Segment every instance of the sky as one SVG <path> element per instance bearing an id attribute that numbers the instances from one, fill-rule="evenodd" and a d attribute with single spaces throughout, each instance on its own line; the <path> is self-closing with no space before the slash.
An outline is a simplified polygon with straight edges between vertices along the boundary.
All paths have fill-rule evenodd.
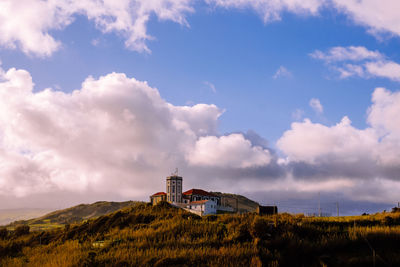
<path id="1" fill-rule="evenodd" d="M 400 186 L 400 31 L 399 2 L 395 0 L 60 0 L 0 0 L 0 208 L 62 208 L 81 203 L 102 200 L 147 200 L 152 193 L 165 190 L 165 178 L 177 168 L 184 179 L 184 189 L 194 188 L 243 194 L 263 204 L 276 204 L 281 211 L 316 213 L 319 201 L 326 212 L 335 214 L 338 202 L 343 215 L 380 211 L 397 205 Z"/>

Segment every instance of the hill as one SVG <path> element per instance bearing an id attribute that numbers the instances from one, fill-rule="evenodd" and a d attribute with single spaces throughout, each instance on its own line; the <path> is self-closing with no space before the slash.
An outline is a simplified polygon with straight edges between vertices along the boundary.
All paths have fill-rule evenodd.
<path id="1" fill-rule="evenodd" d="M 0 209 L 0 226 L 5 225 L 18 220 L 26 220 L 39 217 L 44 215 L 52 211 L 53 210 L 47 209 L 30 209 L 28 208 L 24 209 L 20 208 L 22 209 Z"/>
<path id="2" fill-rule="evenodd" d="M 227 205 L 233 208 L 234 208 L 235 212 L 241 213 L 252 212 L 256 212 L 257 209 L 259 205 L 260 204 L 256 202 L 247 198 L 247 197 L 241 195 L 228 193 L 214 192 L 210 192 L 212 193 L 220 197 L 221 197 L 221 201 L 222 205 Z"/>
<path id="3" fill-rule="evenodd" d="M 400 266 L 399 244 L 400 238 L 400 213 L 382 213 L 373 215 L 349 217 L 313 218 L 297 215 L 281 214 L 269 216 L 261 216 L 253 213 L 213 215 L 200 217 L 162 202 L 158 205 L 140 204 L 83 222 L 48 231 L 39 231 L 29 232 L 29 227 L 20 226 L 12 232 L 0 228 L 0 266 L 188 266 L 329 266 Z"/>
<path id="4" fill-rule="evenodd" d="M 123 208 L 134 206 L 140 202 L 131 201 L 121 202 L 114 202 L 101 201 L 90 204 L 82 204 L 69 208 L 52 212 L 38 218 L 27 220 L 22 220 L 16 221 L 7 226 L 12 228 L 18 225 L 28 225 L 34 230 L 60 227 L 66 224 L 78 223 L 89 219 L 94 218 L 114 212 Z"/>

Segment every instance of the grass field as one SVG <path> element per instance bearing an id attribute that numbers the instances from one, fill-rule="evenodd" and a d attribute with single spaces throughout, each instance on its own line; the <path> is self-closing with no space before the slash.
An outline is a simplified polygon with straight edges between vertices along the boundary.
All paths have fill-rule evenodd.
<path id="1" fill-rule="evenodd" d="M 66 225 L 61 228 L 51 227 L 47 230 L 31 231 L 24 226 L 17 226 L 14 231 L 0 230 L 0 266 L 342 266 L 393 266 L 400 266 L 400 212 L 382 213 L 365 216 L 313 218 L 300 215 L 280 214 L 272 216 L 262 216 L 255 214 L 238 215 L 234 214 L 212 215 L 201 217 L 170 206 L 167 202 L 156 206 L 141 204 L 79 223 Z"/>

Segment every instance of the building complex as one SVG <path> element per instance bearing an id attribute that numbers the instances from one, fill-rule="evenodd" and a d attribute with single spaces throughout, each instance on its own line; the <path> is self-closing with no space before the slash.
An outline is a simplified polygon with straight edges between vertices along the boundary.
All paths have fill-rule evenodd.
<path id="1" fill-rule="evenodd" d="M 221 205 L 221 197 L 214 194 L 201 189 L 191 189 L 182 193 L 183 183 L 183 177 L 176 175 L 171 175 L 166 178 L 166 192 L 159 192 L 154 194 L 150 196 L 150 202 L 154 205 L 162 201 L 167 201 L 173 205 L 184 209 L 196 214 L 200 215 L 215 214 L 220 211 L 228 212 L 232 212 L 235 210 L 231 207 L 226 205 Z"/>

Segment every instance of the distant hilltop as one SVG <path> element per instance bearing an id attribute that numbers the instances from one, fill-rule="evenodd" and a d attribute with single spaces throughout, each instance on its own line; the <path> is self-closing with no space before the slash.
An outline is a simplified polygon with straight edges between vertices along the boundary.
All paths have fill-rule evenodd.
<path id="1" fill-rule="evenodd" d="M 135 206 L 138 204 L 144 202 L 131 201 L 119 202 L 114 202 L 100 201 L 90 204 L 82 204 L 65 209 L 54 211 L 40 217 L 28 220 L 23 220 L 15 221 L 7 226 L 12 228 L 19 225 L 26 225 L 30 226 L 32 230 L 43 230 L 53 228 L 57 228 L 67 224 L 79 223 L 86 220 L 99 217 L 126 208 Z"/>

